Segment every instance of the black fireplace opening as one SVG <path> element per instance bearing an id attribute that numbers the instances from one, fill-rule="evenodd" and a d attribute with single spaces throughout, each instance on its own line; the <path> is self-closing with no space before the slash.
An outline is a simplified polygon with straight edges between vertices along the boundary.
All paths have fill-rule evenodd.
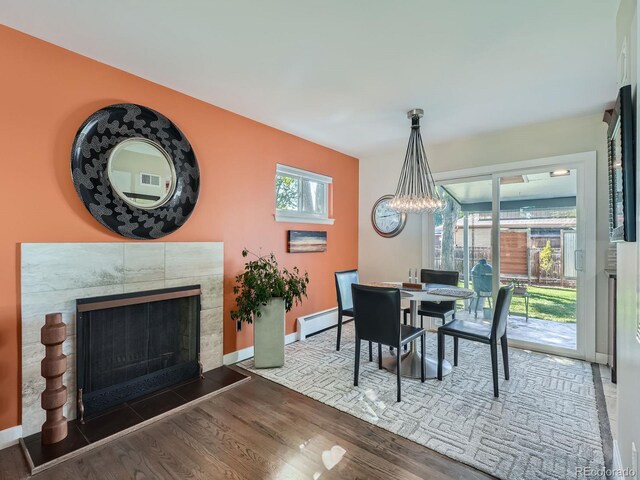
<path id="1" fill-rule="evenodd" d="M 200 361 L 200 285 L 189 286 L 82 299 L 76 300 L 77 314 L 77 417 L 82 420 L 134 399 L 199 376 L 202 372 Z"/>

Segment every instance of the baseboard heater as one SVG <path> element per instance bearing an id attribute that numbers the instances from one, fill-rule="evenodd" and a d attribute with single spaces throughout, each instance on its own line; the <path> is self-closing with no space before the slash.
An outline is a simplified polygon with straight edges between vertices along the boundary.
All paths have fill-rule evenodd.
<path id="1" fill-rule="evenodd" d="M 297 321 L 298 322 L 297 329 L 299 336 L 299 340 L 305 340 L 305 338 L 312 334 L 331 327 L 337 325 L 338 321 L 338 311 L 337 306 L 333 308 L 303 316 L 298 318 Z"/>
<path id="2" fill-rule="evenodd" d="M 285 336 L 285 344 L 287 345 L 296 341 L 302 340 L 311 335 L 333 326 L 337 325 L 338 311 L 336 307 L 297 318 L 297 331 Z M 231 365 L 245 360 L 254 356 L 254 347 L 252 346 L 224 355 L 223 359 L 224 365 Z M 345 317 L 345 320 L 351 320 L 351 317 Z"/>

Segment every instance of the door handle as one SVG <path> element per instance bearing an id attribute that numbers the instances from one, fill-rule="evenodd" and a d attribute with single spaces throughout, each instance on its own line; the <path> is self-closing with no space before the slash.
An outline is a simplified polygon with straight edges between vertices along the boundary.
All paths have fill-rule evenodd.
<path id="1" fill-rule="evenodd" d="M 574 261 L 575 269 L 578 271 L 583 271 L 584 269 L 584 251 L 582 250 L 575 250 L 574 253 Z"/>

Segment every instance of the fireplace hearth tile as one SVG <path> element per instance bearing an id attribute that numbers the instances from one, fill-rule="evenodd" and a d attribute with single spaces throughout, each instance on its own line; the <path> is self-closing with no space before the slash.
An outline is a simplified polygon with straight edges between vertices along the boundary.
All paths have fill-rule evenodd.
<path id="1" fill-rule="evenodd" d="M 219 386 L 219 388 L 222 388 L 237 382 L 241 380 L 247 376 L 233 369 L 226 367 L 221 367 L 209 371 L 204 374 L 205 378 L 216 382 Z"/>
<path id="2" fill-rule="evenodd" d="M 185 404 L 185 399 L 180 396 L 175 392 L 170 390 L 150 397 L 140 401 L 132 402 L 129 405 L 137 414 L 146 419 L 149 419 L 167 412 Z"/>
<path id="3" fill-rule="evenodd" d="M 187 382 L 179 386 L 173 388 L 173 391 L 182 397 L 187 401 L 190 401 L 198 398 L 212 390 L 222 389 L 227 387 L 246 378 L 246 376 L 232 369 L 223 366 L 204 373 L 204 379 Z"/>
<path id="4" fill-rule="evenodd" d="M 33 434 L 23 439 L 23 448 L 28 449 L 31 462 L 27 461 L 34 466 L 42 465 L 55 460 L 89 445 L 89 442 L 77 427 L 74 420 L 68 423 L 68 436 L 60 442 L 50 445 L 42 445 L 40 433 Z"/>
<path id="5" fill-rule="evenodd" d="M 205 377 L 204 379 L 197 379 L 182 384 L 173 388 L 173 392 L 181 398 L 183 402 L 187 402 L 195 400 L 209 393 L 209 392 L 217 390 L 221 388 L 219 384 Z"/>
<path id="6" fill-rule="evenodd" d="M 83 433 L 89 442 L 93 443 L 113 435 L 119 432 L 127 429 L 140 423 L 145 419 L 127 404 L 110 411 L 89 419 L 83 424 L 78 425 L 79 430 Z"/>
<path id="7" fill-rule="evenodd" d="M 203 373 L 205 378 L 198 378 L 173 387 L 149 394 L 101 415 L 86 420 L 84 425 L 75 420 L 68 421 L 69 435 L 65 440 L 53 445 L 41 445 L 41 433 L 36 433 L 24 438 L 20 442 L 32 475 L 54 466 L 68 459 L 73 458 L 90 449 L 95 448 L 186 408 L 249 380 L 250 377 L 224 366 Z"/>

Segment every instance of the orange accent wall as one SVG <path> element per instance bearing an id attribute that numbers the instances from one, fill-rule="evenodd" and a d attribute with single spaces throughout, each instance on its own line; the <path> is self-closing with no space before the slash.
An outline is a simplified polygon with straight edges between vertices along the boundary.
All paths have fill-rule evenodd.
<path id="1" fill-rule="evenodd" d="M 287 334 L 295 331 L 295 317 L 336 306 L 333 271 L 357 267 L 358 253 L 358 160 L 354 158 L 253 121 L 151 82 L 0 25 L 0 60 L 2 67 L 0 78 L 0 194 L 0 431 L 20 423 L 21 384 L 20 371 L 20 242 L 119 242 L 127 240 L 103 228 L 89 213 L 75 193 L 70 176 L 70 149 L 77 129 L 90 114 L 106 105 L 125 102 L 145 105 L 161 112 L 177 124 L 191 142 L 198 159 L 201 172 L 201 193 L 194 214 L 182 228 L 162 241 L 223 241 L 225 250 L 224 352 L 229 353 L 253 344 L 252 328 L 246 326 L 237 334 L 229 313 L 234 303 L 232 288 L 234 277 L 242 268 L 241 248 L 274 252 L 284 267 L 298 266 L 310 274 L 309 298 L 287 315 Z M 275 163 L 281 163 L 333 176 L 333 226 L 278 223 L 273 220 Z M 287 229 L 328 230 L 328 249 L 327 253 L 287 254 Z"/>

